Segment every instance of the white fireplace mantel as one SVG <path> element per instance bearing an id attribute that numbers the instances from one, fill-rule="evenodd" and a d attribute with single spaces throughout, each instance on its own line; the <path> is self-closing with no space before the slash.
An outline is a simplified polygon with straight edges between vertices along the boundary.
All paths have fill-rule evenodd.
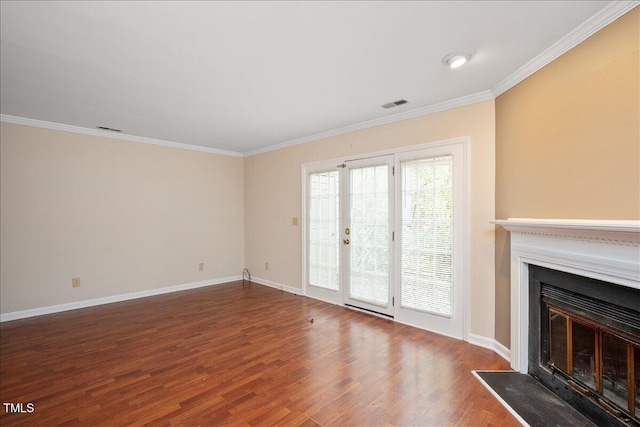
<path id="1" fill-rule="evenodd" d="M 506 220 L 490 221 L 494 224 L 502 226 L 511 233 L 511 345 L 510 355 L 512 369 L 526 374 L 528 362 L 529 274 L 528 269 L 531 264 L 588 277 L 640 290 L 640 220 L 587 220 L 511 218 Z"/>

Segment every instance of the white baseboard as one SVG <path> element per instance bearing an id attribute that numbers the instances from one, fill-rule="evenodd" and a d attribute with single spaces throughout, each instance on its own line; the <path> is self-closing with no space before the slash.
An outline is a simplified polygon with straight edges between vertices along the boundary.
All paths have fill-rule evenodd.
<path id="1" fill-rule="evenodd" d="M 494 351 L 499 355 L 505 359 L 506 361 L 510 362 L 510 349 L 498 342 L 496 340 L 494 343 Z"/>
<path id="2" fill-rule="evenodd" d="M 506 347 L 494 339 L 478 335 L 473 334 L 469 334 L 469 343 L 475 345 L 492 350 L 507 361 L 510 362 L 510 350 Z"/>
<path id="3" fill-rule="evenodd" d="M 251 281 L 255 283 L 263 285 L 294 294 L 299 295 L 304 295 L 302 289 L 296 288 L 276 282 L 268 280 L 255 277 L 252 277 Z"/>
<path id="4" fill-rule="evenodd" d="M 234 281 L 241 280 L 243 276 L 232 276 L 224 278 L 214 279 L 197 282 L 154 289 L 100 298 L 37 308 L 7 313 L 0 315 L 0 323 L 8 321 L 61 312 L 100 305 L 152 296 L 220 284 Z"/>

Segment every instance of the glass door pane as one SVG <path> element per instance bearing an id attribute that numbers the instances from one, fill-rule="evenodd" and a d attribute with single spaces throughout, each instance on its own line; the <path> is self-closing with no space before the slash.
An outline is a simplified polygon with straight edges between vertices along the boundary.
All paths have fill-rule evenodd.
<path id="1" fill-rule="evenodd" d="M 636 418 L 640 418 L 640 346 L 634 346 L 634 365 L 633 363 L 634 371 L 634 379 L 635 397 L 634 401 L 635 411 L 634 411 Z"/>
<path id="2" fill-rule="evenodd" d="M 361 161 L 348 166 L 348 187 L 349 195 L 346 227 L 343 231 L 343 246 L 347 262 L 345 303 L 384 314 L 392 315 L 390 276 L 391 278 L 391 255 L 390 176 L 392 159 L 378 158 L 365 161 Z"/>
<path id="3" fill-rule="evenodd" d="M 388 300 L 389 288 L 389 260 L 388 169 L 387 165 L 375 166 L 350 170 L 351 193 L 350 191 L 351 249 L 350 267 L 351 273 L 350 290 L 349 297 L 377 303 L 386 304 Z"/>
<path id="4" fill-rule="evenodd" d="M 550 325 L 550 351 L 549 360 L 551 364 L 565 372 L 568 372 L 568 356 L 567 352 L 568 348 L 567 341 L 567 320 L 566 316 L 550 309 L 549 315 Z"/>
<path id="5" fill-rule="evenodd" d="M 571 334 L 572 346 L 572 362 L 571 375 L 592 389 L 597 390 L 595 381 L 596 371 L 596 330 L 592 327 L 572 320 L 570 321 L 572 330 Z"/>
<path id="6" fill-rule="evenodd" d="M 452 316 L 453 294 L 453 155 L 401 162 L 401 230 L 402 234 L 400 260 L 400 275 L 402 302 L 402 307 L 423 311 L 446 317 Z"/>
<path id="7" fill-rule="evenodd" d="M 339 171 L 334 171 L 309 174 L 309 217 L 308 228 L 309 232 L 308 239 L 308 280 L 310 285 L 337 291 L 339 287 L 339 211 L 340 207 L 339 200 Z"/>
<path id="8" fill-rule="evenodd" d="M 399 321 L 450 336 L 464 338 L 466 321 L 465 298 L 466 266 L 464 249 L 468 236 L 466 229 L 467 220 L 466 207 L 466 168 L 464 143 L 455 143 L 398 154 L 396 165 L 398 180 L 396 187 L 397 194 L 396 207 L 398 214 L 395 239 L 397 267 L 395 276 L 397 284 L 395 316 Z"/>
<path id="9" fill-rule="evenodd" d="M 603 332 L 602 337 L 602 394 L 608 399 L 622 408 L 628 408 L 629 404 L 629 397 L 628 346 L 627 342 L 609 333 Z"/>

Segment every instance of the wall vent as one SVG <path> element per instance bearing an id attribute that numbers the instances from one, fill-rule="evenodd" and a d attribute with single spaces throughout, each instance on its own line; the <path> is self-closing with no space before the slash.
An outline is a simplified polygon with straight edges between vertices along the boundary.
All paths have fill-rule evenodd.
<path id="1" fill-rule="evenodd" d="M 98 126 L 95 128 L 102 130 L 113 132 L 123 132 L 119 129 L 118 129 L 102 126 Z"/>
<path id="2" fill-rule="evenodd" d="M 401 99 L 399 100 L 383 104 L 382 107 L 386 109 L 392 108 L 394 107 L 408 103 L 408 101 L 404 99 Z"/>

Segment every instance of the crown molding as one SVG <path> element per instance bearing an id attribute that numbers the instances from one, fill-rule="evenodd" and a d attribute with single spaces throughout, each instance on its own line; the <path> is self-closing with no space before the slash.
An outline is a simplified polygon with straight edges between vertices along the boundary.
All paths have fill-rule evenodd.
<path id="1" fill-rule="evenodd" d="M 3 122 L 15 124 L 68 132 L 79 134 L 95 136 L 107 138 L 162 146 L 221 155 L 235 157 L 243 157 L 242 153 L 189 144 L 180 143 L 171 141 L 119 133 L 115 133 L 97 129 L 87 128 L 52 122 L 32 119 L 9 115 L 0 114 L 0 121 Z"/>
<path id="2" fill-rule="evenodd" d="M 469 105 L 494 99 L 493 94 L 489 91 L 484 91 L 478 93 L 462 97 L 431 105 L 410 110 L 404 112 L 367 121 L 299 138 L 287 141 L 266 147 L 253 150 L 244 153 L 245 157 L 256 155 L 285 148 L 356 131 L 426 115 L 444 111 Z"/>
<path id="3" fill-rule="evenodd" d="M 627 1 L 616 0 L 610 3 L 590 18 L 581 24 L 572 31 L 495 86 L 491 91 L 494 97 L 497 97 L 568 51 L 640 4 L 639 0 Z"/>
<path id="4" fill-rule="evenodd" d="M 247 157 L 281 149 L 351 132 L 430 114 L 444 111 L 494 99 L 554 60 L 640 4 L 640 0 L 627 1 L 623 0 L 614 0 L 594 15 L 515 72 L 499 83 L 492 89 L 474 94 L 380 118 L 359 123 L 303 137 L 287 141 L 266 147 L 244 152 L 242 156 Z"/>
<path id="5" fill-rule="evenodd" d="M 112 133 L 101 130 L 0 114 L 0 121 L 17 124 L 89 135 L 169 147 L 235 157 L 247 157 L 344 134 L 356 131 L 461 107 L 494 99 L 614 21 L 640 4 L 640 0 L 627 1 L 623 0 L 614 0 L 590 18 L 519 69 L 489 90 L 423 107 L 314 134 L 242 153 L 238 152 L 120 133 Z"/>

